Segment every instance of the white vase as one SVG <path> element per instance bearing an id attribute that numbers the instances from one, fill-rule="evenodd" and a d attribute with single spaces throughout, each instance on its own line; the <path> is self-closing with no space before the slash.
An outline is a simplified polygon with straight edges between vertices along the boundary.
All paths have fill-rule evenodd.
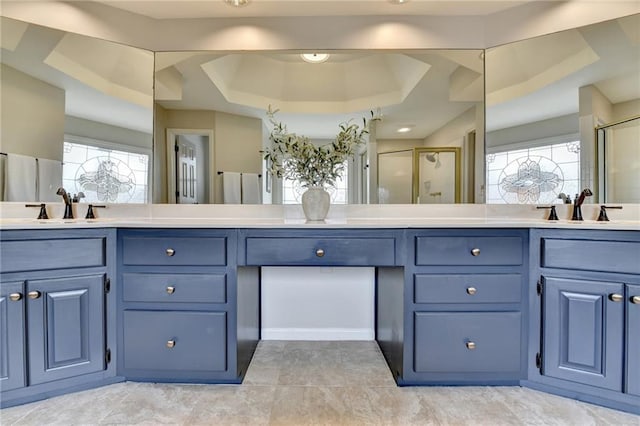
<path id="1" fill-rule="evenodd" d="M 330 196 L 328 192 L 321 187 L 310 187 L 302 194 L 302 205 L 305 216 L 308 221 L 322 221 L 326 218 L 330 205 Z"/>

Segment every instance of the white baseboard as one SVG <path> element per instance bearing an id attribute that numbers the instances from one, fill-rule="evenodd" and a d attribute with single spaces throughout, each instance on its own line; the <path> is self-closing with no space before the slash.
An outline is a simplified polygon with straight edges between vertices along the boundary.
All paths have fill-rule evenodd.
<path id="1" fill-rule="evenodd" d="M 297 340 L 320 341 L 343 341 L 347 340 L 364 341 L 371 341 L 375 339 L 375 334 L 373 330 L 368 328 L 360 329 L 330 328 L 261 328 L 261 340 Z"/>

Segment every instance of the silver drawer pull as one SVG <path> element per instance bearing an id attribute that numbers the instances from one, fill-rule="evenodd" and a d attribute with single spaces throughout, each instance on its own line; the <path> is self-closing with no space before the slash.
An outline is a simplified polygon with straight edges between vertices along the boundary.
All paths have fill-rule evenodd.
<path id="1" fill-rule="evenodd" d="M 476 349 L 476 343 L 472 341 L 467 341 L 465 345 L 466 345 L 467 349 L 472 350 Z"/>
<path id="2" fill-rule="evenodd" d="M 169 286 L 166 288 L 166 292 L 169 294 L 173 294 L 175 291 L 175 287 L 171 286 Z"/>
<path id="3" fill-rule="evenodd" d="M 168 342 L 167 340 L 166 347 L 169 348 L 174 348 L 176 344 L 175 340 L 169 340 Z"/>
<path id="4" fill-rule="evenodd" d="M 471 251 L 472 256 L 479 256 L 481 251 L 480 250 L 479 248 L 473 248 Z"/>
<path id="5" fill-rule="evenodd" d="M 20 301 L 22 298 L 22 294 L 20 293 L 12 293 L 9 295 L 9 299 L 12 301 Z"/>
<path id="6" fill-rule="evenodd" d="M 466 292 L 470 295 L 475 295 L 477 291 L 478 290 L 474 287 L 468 287 L 466 290 Z"/>
<path id="7" fill-rule="evenodd" d="M 631 300 L 631 303 L 636 304 L 640 304 L 640 296 L 632 296 L 630 300 Z"/>
<path id="8" fill-rule="evenodd" d="M 175 250 L 170 248 L 169 248 L 167 249 L 166 250 L 166 255 L 170 257 L 175 255 Z"/>
<path id="9" fill-rule="evenodd" d="M 37 299 L 41 296 L 41 292 L 37 291 L 32 291 L 28 293 L 28 297 L 31 299 Z"/>
<path id="10" fill-rule="evenodd" d="M 614 302 L 620 302 L 624 300 L 624 299 L 623 295 L 614 293 L 609 295 L 609 299 Z"/>
<path id="11" fill-rule="evenodd" d="M 325 253 L 323 249 L 317 249 L 316 252 L 316 256 L 319 257 L 323 257 Z"/>

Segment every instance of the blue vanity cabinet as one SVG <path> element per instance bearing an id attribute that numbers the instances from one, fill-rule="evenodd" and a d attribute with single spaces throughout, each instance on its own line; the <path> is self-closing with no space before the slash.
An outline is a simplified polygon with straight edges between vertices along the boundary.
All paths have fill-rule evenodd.
<path id="1" fill-rule="evenodd" d="M 640 233 L 625 231 L 577 230 L 531 230 L 531 248 L 532 278 L 529 293 L 530 308 L 528 377 L 527 386 L 640 414 L 640 395 L 638 387 L 640 352 L 637 339 L 640 320 L 633 297 L 640 285 Z"/>
<path id="2" fill-rule="evenodd" d="M 526 310 L 522 309 L 528 272 L 528 231 L 516 229 L 507 230 L 479 229 L 409 230 L 407 238 L 407 258 L 409 262 L 405 270 L 405 333 L 412 338 L 404 340 L 404 375 L 397 379 L 399 384 L 518 384 L 525 372 L 525 326 Z"/>
<path id="3" fill-rule="evenodd" d="M 256 279 L 254 293 L 246 297 L 244 282 L 236 267 L 237 230 L 195 229 L 128 229 L 119 231 L 118 243 L 119 253 L 119 319 L 121 326 L 119 340 L 119 373 L 130 380 L 180 382 L 240 383 L 258 340 L 258 325 L 247 343 L 240 313 L 247 309 L 255 310 L 256 323 L 258 316 L 258 283 Z"/>
<path id="4" fill-rule="evenodd" d="M 0 302 L 1 382 L 3 407 L 31 401 L 67 392 L 71 389 L 80 390 L 117 381 L 115 367 L 110 361 L 110 351 L 115 345 L 115 300 L 110 290 L 110 279 L 114 276 L 115 246 L 115 231 L 97 229 L 75 230 L 2 231 L 0 283 L 1 293 Z"/>
<path id="5" fill-rule="evenodd" d="M 25 353 L 26 348 L 25 341 L 25 317 L 24 294 L 24 282 L 2 282 L 0 286 L 0 390 L 7 391 L 26 386 Z"/>
<path id="6" fill-rule="evenodd" d="M 640 285 L 627 285 L 627 310 L 626 333 L 627 344 L 626 369 L 626 393 L 640 397 Z"/>

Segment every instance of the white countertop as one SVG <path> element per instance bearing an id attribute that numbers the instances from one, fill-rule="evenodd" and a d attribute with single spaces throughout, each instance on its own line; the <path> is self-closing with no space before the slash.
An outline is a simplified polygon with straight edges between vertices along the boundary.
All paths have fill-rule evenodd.
<path id="1" fill-rule="evenodd" d="M 543 228 L 629 230 L 640 230 L 640 204 L 623 205 L 624 210 L 609 210 L 610 222 L 596 222 L 599 205 L 583 205 L 582 210 L 585 221 L 569 221 L 572 205 L 557 205 L 558 215 L 561 219 L 557 221 L 546 221 L 547 210 L 537 210 L 535 206 L 465 205 L 366 205 L 332 206 L 327 220 L 321 223 L 304 221 L 300 205 L 288 206 L 260 205 L 249 206 L 219 205 L 126 205 L 114 204 L 98 211 L 99 219 L 61 219 L 64 206 L 59 203 L 48 204 L 48 212 L 52 219 L 44 220 L 32 219 L 37 209 L 26 208 L 23 203 L 0 203 L 0 229 L 58 229 L 81 228 L 216 228 L 383 228 Z M 76 216 L 83 217 L 87 205 L 75 205 Z"/>

